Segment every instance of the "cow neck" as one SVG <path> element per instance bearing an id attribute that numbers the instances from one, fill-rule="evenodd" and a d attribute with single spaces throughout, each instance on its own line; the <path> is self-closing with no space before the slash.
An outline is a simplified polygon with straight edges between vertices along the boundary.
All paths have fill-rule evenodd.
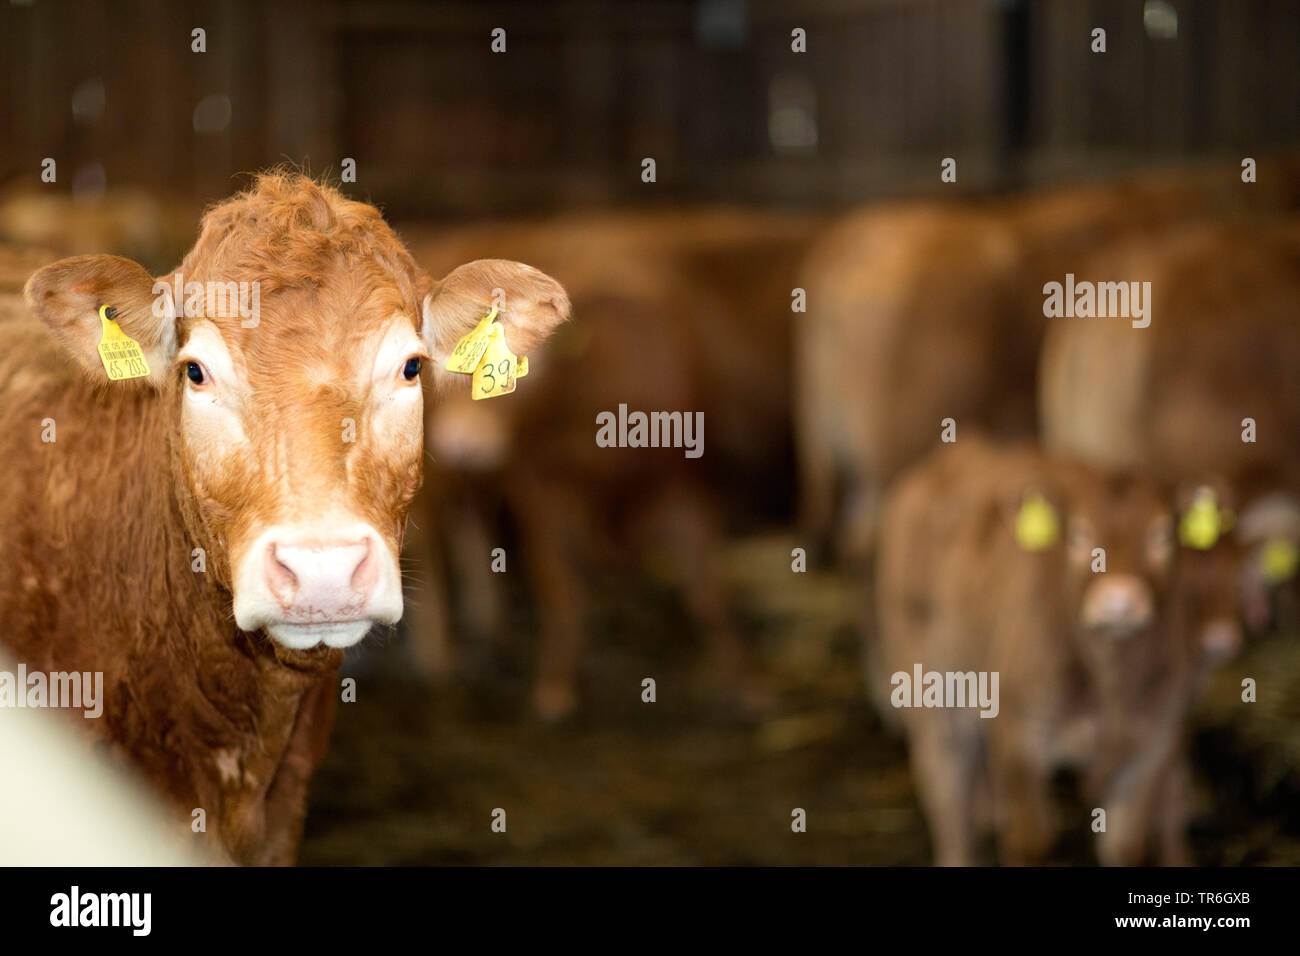
<path id="1" fill-rule="evenodd" d="M 1121 643 L 1093 645 L 1093 652 L 1084 654 L 1101 711 L 1100 763 L 1096 768 L 1098 778 L 1105 780 L 1114 779 L 1124 786 L 1134 785 L 1165 764 L 1181 741 L 1181 720 L 1188 704 L 1191 673 L 1172 643 L 1178 637 L 1175 624 L 1169 618 L 1170 608 L 1164 607 L 1159 622 L 1148 631 L 1126 639 Z"/>

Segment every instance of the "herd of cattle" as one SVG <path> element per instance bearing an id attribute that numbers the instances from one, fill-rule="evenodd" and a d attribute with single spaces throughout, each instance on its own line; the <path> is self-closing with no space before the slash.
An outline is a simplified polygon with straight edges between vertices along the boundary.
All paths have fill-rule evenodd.
<path id="1" fill-rule="evenodd" d="M 104 673 L 104 713 L 90 731 L 137 766 L 191 829 L 201 810 L 209 843 L 238 863 L 293 862 L 312 771 L 324 752 L 339 693 L 341 650 L 400 616 L 419 670 L 435 681 L 456 676 L 459 649 L 506 628 L 503 560 L 525 580 L 539 631 L 532 707 L 551 721 L 581 708 L 580 667 L 592 593 L 609 574 L 658 576 L 676 588 L 722 696 L 750 713 L 772 706 L 774 690 L 734 614 L 719 563 L 727 538 L 798 517 L 806 559 L 850 574 L 874 612 L 862 628 L 867 694 L 906 736 L 938 863 L 977 863 L 989 831 L 1003 863 L 1044 861 L 1062 825 L 1051 798 L 1054 774 L 1073 768 L 1092 813 L 1068 825 L 1092 830 L 1102 863 L 1189 862 L 1186 831 L 1192 796 L 1188 714 L 1210 668 L 1228 666 L 1245 640 L 1293 613 L 1300 534 L 1300 344 L 1291 315 L 1300 295 L 1300 169 L 1284 159 L 1261 162 L 1255 183 L 1233 165 L 1159 171 L 1108 183 L 998 199 L 888 202 L 841 217 L 721 208 L 602 213 L 478 227 L 390 229 L 374 208 L 292 173 L 271 173 L 204 215 L 195 245 L 162 284 L 131 259 L 82 253 L 48 229 L 35 245 L 0 246 L 0 448 L 11 490 L 0 499 L 0 640 L 30 671 Z M 530 361 L 513 394 L 480 402 L 446 360 L 493 310 L 506 346 Z M 622 409 L 703 414 L 703 456 L 674 447 L 601 447 L 598 417 Z M 258 283 L 261 315 L 214 314 L 172 292 L 188 283 Z M 142 361 L 138 378 L 118 378 L 100 341 L 121 334 Z M 1086 313 L 1074 282 L 1108 289 L 1125 314 Z M 1064 316 L 1046 307 L 1052 282 L 1070 290 Z"/>

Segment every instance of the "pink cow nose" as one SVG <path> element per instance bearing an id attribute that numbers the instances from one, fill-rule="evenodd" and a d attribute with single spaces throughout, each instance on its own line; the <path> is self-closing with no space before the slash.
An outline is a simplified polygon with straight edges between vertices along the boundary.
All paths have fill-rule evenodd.
<path id="1" fill-rule="evenodd" d="M 265 568 L 266 584 L 280 606 L 288 623 L 308 623 L 350 621 L 364 618 L 367 603 L 378 582 L 378 563 L 375 545 L 368 536 L 359 541 L 340 542 L 300 541 L 296 542 L 274 541 L 267 544 Z"/>
<path id="2" fill-rule="evenodd" d="M 1132 575 L 1112 574 L 1092 585 L 1085 594 L 1083 606 L 1083 622 L 1086 627 L 1108 631 L 1118 637 L 1128 636 L 1148 626 L 1155 617 L 1154 599 L 1150 588 L 1140 579 Z"/>

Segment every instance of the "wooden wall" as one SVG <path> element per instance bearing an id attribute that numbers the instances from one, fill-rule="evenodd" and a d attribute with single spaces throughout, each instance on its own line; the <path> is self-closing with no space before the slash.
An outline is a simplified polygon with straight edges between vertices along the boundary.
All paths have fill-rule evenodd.
<path id="1" fill-rule="evenodd" d="M 358 160 L 357 191 L 407 215 L 704 198 L 818 203 L 934 189 L 941 157 L 958 158 L 960 188 L 982 190 L 1189 155 L 1254 155 L 1300 141 L 1300 5 L 1290 0 L 1169 0 L 1180 22 L 1175 40 L 1148 36 L 1140 0 L 698 0 L 415 2 L 411 0 L 227 0 L 190 4 L 148 0 L 22 0 L 0 6 L 0 184 L 36 186 L 41 158 L 58 159 L 61 190 L 101 168 L 109 185 L 140 184 L 203 202 L 230 193 L 240 173 L 285 160 L 336 171 L 343 156 Z M 774 146 L 769 124 L 772 104 L 786 104 L 785 120 L 815 128 L 816 144 Z M 1108 53 L 1091 54 L 1089 34 L 1095 25 L 1107 29 Z M 508 53 L 490 53 L 489 30 L 506 28 Z M 640 182 L 640 159 L 657 159 L 658 184 Z M 808 53 L 791 53 L 790 30 L 807 29 Z M 193 27 L 207 29 L 207 53 L 190 52 Z M 195 109 L 206 100 L 207 131 L 195 130 Z M 104 109 L 96 118 L 92 105 L 102 82 Z"/>

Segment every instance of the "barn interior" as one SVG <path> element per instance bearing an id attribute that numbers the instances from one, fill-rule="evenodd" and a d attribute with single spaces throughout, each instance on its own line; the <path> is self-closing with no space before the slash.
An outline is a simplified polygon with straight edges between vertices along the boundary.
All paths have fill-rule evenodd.
<path id="1" fill-rule="evenodd" d="M 173 269 L 193 242 L 202 209 L 246 186 L 253 171 L 287 163 L 379 207 L 421 265 L 437 277 L 477 257 L 521 259 L 569 287 L 575 315 L 512 395 L 470 404 L 467 391 L 426 414 L 426 484 L 412 514 L 403 621 L 348 650 L 331 746 L 313 780 L 298 862 L 305 865 L 930 865 L 936 854 L 910 766 L 908 741 L 880 706 L 863 650 L 878 638 L 877 541 L 861 546 L 840 460 L 829 514 L 810 522 L 811 395 L 823 394 L 848 426 L 873 414 L 908 432 L 878 494 L 940 443 L 947 398 L 926 394 L 926 356 L 956 345 L 959 365 L 996 369 L 982 402 L 952 413 L 958 433 L 1041 441 L 1039 342 L 1016 331 L 1056 321 L 1019 299 L 997 300 L 981 341 L 923 339 L 907 302 L 952 310 L 943 329 L 975 329 L 949 290 L 1006 294 L 1103 263 L 1139 263 L 1114 279 L 1150 279 L 1142 255 L 1199 224 L 1300 235 L 1300 6 L 1286 1 L 972 0 L 438 0 L 212 1 L 15 0 L 0 10 L 0 253 L 23 266 L 99 251 L 136 258 L 156 275 Z M 1275 584 L 1235 654 L 1207 668 L 1187 716 L 1191 856 L 1204 865 L 1300 865 L 1300 613 L 1292 544 L 1272 554 Z M 809 371 L 807 330 L 828 304 L 883 289 L 900 296 L 896 329 L 908 357 L 888 385 L 871 370 Z M 1063 234 L 1111 203 L 1115 218 L 1075 232 L 1067 254 L 1006 266 L 948 214 L 1031 219 L 1034 198 L 1046 197 L 1034 236 Z M 601 447 L 597 414 L 620 408 L 702 414 L 704 449 Z M 1075 773 L 1054 776 L 1052 864 L 1096 865 L 1088 802 Z M 1299 432 L 1272 435 L 1236 494 L 1300 493 Z M 1222 472 L 1213 441 L 1188 425 L 1158 451 L 1139 436 L 1136 454 L 1171 487 L 1181 476 L 1160 469 L 1178 449 Z M 852 245 L 854 216 L 933 215 L 932 245 L 894 246 L 919 225 L 881 226 L 879 245 Z M 1263 378 L 1300 369 L 1300 337 L 1264 338 L 1243 360 Z M 1258 418 L 1292 427 L 1298 407 Z M 1140 206 L 1153 217 L 1129 251 Z M 1276 294 L 1300 284 L 1295 257 Z"/>

